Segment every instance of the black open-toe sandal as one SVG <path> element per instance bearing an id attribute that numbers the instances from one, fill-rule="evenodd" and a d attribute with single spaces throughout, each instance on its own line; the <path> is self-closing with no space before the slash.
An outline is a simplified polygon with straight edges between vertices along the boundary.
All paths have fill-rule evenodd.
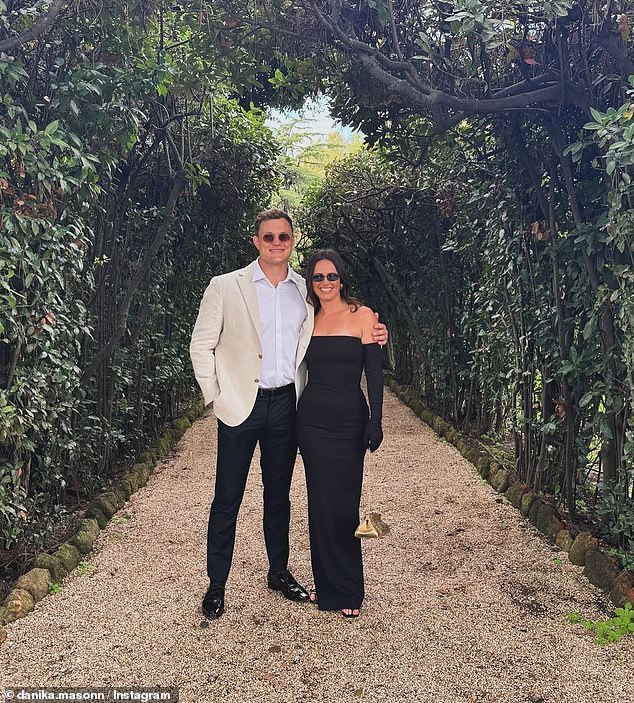
<path id="1" fill-rule="evenodd" d="M 352 609 L 343 609 L 341 610 L 341 614 L 346 618 L 354 618 L 359 617 L 360 613 L 360 608 L 354 608 Z M 349 610 L 352 612 L 348 613 L 344 612 L 344 610 Z M 356 613 L 353 611 L 357 611 Z"/>
<path id="2" fill-rule="evenodd" d="M 311 589 L 308 591 L 309 595 L 309 601 L 316 604 L 318 601 L 317 593 L 315 589 Z"/>

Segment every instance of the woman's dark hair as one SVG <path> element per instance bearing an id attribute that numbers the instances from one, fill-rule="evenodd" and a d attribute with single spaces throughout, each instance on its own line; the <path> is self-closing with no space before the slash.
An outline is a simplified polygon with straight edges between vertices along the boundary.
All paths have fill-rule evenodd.
<path id="1" fill-rule="evenodd" d="M 334 265 L 338 274 L 341 285 L 340 294 L 341 298 L 349 305 L 353 307 L 353 312 L 363 305 L 359 300 L 350 295 L 350 284 L 342 257 L 335 251 L 331 249 L 317 250 L 309 259 L 306 268 L 305 276 L 307 291 L 307 301 L 312 304 L 316 314 L 321 306 L 318 296 L 314 293 L 312 277 L 316 266 L 319 261 L 326 260 L 331 261 Z"/>

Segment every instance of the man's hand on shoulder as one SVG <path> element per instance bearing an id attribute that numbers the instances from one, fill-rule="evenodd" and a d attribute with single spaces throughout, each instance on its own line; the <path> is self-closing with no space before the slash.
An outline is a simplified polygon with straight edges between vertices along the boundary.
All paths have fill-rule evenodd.
<path id="1" fill-rule="evenodd" d="M 375 318 L 372 336 L 373 342 L 377 343 L 381 346 L 384 346 L 387 342 L 388 336 L 388 332 L 387 328 L 384 324 L 379 322 L 379 316 L 378 312 L 374 312 L 374 318 Z"/>

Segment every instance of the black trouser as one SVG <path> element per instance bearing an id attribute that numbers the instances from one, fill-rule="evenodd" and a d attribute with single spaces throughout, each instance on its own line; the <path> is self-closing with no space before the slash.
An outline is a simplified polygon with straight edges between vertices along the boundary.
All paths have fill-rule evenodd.
<path id="1" fill-rule="evenodd" d="M 215 493 L 210 512 L 207 546 L 207 573 L 212 582 L 223 583 L 227 579 L 232 561 L 238 512 L 242 501 L 249 469 L 256 444 L 260 444 L 260 461 L 264 491 L 264 535 L 270 571 L 286 570 L 289 556 L 290 490 L 292 474 L 297 452 L 295 421 L 296 398 L 294 384 L 271 393 L 259 391 L 251 416 L 238 426 L 231 427 L 218 420 L 218 445 Z"/>

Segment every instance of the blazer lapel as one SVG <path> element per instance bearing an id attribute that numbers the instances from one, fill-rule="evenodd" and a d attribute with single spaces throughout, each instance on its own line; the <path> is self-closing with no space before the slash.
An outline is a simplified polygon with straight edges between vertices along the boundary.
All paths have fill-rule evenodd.
<path id="1" fill-rule="evenodd" d="M 243 269 L 237 279 L 239 287 L 244 299 L 246 307 L 252 323 L 255 329 L 260 345 L 262 344 L 261 335 L 261 327 L 259 311 L 259 305 L 255 285 L 252 279 L 253 273 L 253 264 L 250 265 Z"/>

